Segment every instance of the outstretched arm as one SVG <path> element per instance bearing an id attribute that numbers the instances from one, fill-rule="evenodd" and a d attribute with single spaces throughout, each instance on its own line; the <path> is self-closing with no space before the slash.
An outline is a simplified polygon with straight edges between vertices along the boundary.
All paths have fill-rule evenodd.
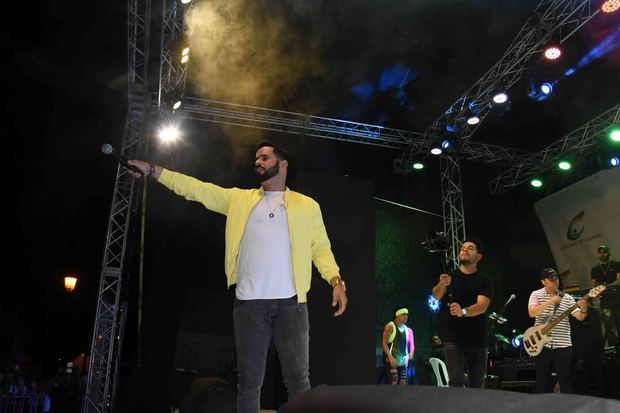
<path id="1" fill-rule="evenodd" d="M 199 202 L 208 209 L 222 214 L 227 215 L 231 197 L 236 188 L 223 188 L 211 183 L 201 181 L 192 177 L 165 169 L 160 166 L 139 160 L 129 160 L 128 163 L 135 166 L 142 171 L 147 176 L 152 177 L 172 191 L 188 200 Z M 140 177 L 140 175 L 132 171 L 128 171 L 133 177 Z"/>

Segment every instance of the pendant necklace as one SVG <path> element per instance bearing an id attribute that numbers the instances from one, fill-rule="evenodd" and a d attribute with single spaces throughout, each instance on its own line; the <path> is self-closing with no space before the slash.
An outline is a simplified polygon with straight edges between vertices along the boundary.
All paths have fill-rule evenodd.
<path id="1" fill-rule="evenodd" d="M 607 276 L 606 275 L 608 270 L 609 270 L 610 264 L 612 262 L 608 262 L 606 267 L 604 271 L 603 268 L 603 267 L 601 263 L 599 263 L 600 268 L 603 273 L 603 275 Z"/>
<path id="2" fill-rule="evenodd" d="M 275 215 L 274 213 L 274 209 L 272 209 L 267 196 L 265 194 L 264 198 L 268 205 L 269 211 L 270 209 L 269 218 L 273 219 Z M 276 206 L 277 208 L 277 205 Z"/>

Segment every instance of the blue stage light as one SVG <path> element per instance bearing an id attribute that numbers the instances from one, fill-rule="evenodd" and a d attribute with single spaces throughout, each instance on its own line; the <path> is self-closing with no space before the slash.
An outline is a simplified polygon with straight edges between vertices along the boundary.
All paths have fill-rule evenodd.
<path id="1" fill-rule="evenodd" d="M 609 162 L 610 166 L 615 167 L 616 167 L 620 166 L 620 157 L 616 156 L 614 157 L 612 157 Z"/>
<path id="2" fill-rule="evenodd" d="M 550 97 L 553 91 L 553 83 L 547 82 L 539 83 L 531 79 L 530 82 L 530 87 L 528 92 L 528 96 L 533 99 L 537 101 L 541 101 L 545 100 Z"/>
<path id="3" fill-rule="evenodd" d="M 432 294 L 430 295 L 429 296 L 428 301 L 427 303 L 429 308 L 432 313 L 438 313 L 440 309 L 441 304 L 441 300 L 436 300 Z"/>
<path id="4" fill-rule="evenodd" d="M 540 87 L 540 91 L 545 95 L 549 95 L 553 90 L 553 87 L 551 83 L 545 82 L 547 83 L 543 83 Z"/>

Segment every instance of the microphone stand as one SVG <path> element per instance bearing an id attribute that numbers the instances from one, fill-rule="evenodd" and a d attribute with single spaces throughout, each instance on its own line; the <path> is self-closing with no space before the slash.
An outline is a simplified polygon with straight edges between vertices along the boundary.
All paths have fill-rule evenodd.
<path id="1" fill-rule="evenodd" d="M 496 311 L 489 314 L 488 319 L 491 320 L 490 328 L 488 330 L 487 338 L 487 342 L 491 344 L 490 348 L 493 348 L 496 355 L 500 354 L 500 347 L 496 345 L 499 341 L 504 341 L 496 338 L 496 331 L 499 326 L 505 324 L 508 320 L 504 315 L 505 310 L 508 304 L 513 299 L 509 299 L 502 307 L 498 314 Z"/>

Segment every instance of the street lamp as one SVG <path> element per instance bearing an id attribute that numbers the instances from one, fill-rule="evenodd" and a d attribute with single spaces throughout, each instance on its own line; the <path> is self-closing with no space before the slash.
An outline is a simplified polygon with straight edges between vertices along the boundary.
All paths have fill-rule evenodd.
<path id="1" fill-rule="evenodd" d="M 70 275 L 69 275 L 64 277 L 64 287 L 66 291 L 70 293 L 73 292 L 76 286 L 78 280 L 76 276 Z"/>

